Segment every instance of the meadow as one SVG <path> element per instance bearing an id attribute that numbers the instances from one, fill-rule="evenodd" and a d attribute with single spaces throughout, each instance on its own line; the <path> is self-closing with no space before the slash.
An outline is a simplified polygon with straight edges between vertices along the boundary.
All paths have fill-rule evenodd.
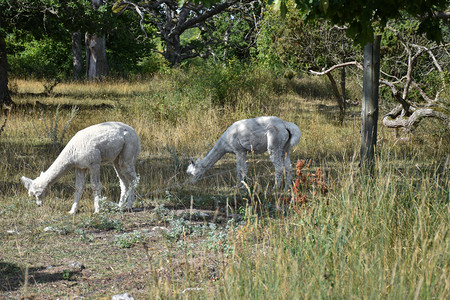
<path id="1" fill-rule="evenodd" d="M 360 106 L 351 106 L 342 125 L 338 120 L 339 109 L 333 99 L 331 89 L 322 78 L 304 77 L 289 80 L 258 69 L 241 71 L 194 69 L 187 71 L 173 71 L 147 79 L 60 83 L 50 95 L 43 94 L 43 83 L 35 80 L 12 79 L 10 84 L 16 104 L 0 137 L 0 299 L 97 299 L 127 292 L 138 299 L 448 299 L 450 291 L 449 187 L 450 133 L 431 120 L 426 120 L 407 140 L 399 141 L 392 130 L 379 126 L 375 172 L 369 175 L 359 169 L 360 123 Z M 37 207 L 20 182 L 21 175 L 34 178 L 48 168 L 71 137 L 79 130 L 93 124 L 112 120 L 126 123 L 135 128 L 141 139 L 142 149 L 137 165 L 139 176 L 136 200 L 132 211 L 119 211 L 113 203 L 118 201 L 121 188 L 111 165 L 102 167 L 103 194 L 106 198 L 100 214 L 94 214 L 92 194 L 88 183 L 76 215 L 68 215 L 73 199 L 75 176 L 71 170 L 54 185 L 42 206 Z M 262 115 L 275 115 L 297 124 L 302 132 L 300 144 L 294 148 L 291 157 L 297 182 L 295 191 L 272 191 L 274 171 L 267 155 L 249 155 L 249 173 L 246 189 L 235 189 L 236 161 L 234 155 L 226 155 L 197 184 L 188 184 L 186 170 L 190 157 L 203 157 L 233 121 Z M 354 96 L 359 94 L 359 86 L 349 86 Z"/>

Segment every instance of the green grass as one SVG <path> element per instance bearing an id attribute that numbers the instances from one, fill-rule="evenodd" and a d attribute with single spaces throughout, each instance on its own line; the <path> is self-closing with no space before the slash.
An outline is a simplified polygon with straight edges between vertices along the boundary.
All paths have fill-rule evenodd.
<path id="1" fill-rule="evenodd" d="M 375 172 L 371 178 L 359 171 L 359 107 L 352 107 L 343 125 L 339 125 L 337 108 L 325 82 L 318 78 L 281 80 L 257 70 L 232 74 L 228 71 L 196 69 L 189 72 L 176 71 L 141 82 L 67 83 L 56 86 L 53 96 L 44 97 L 39 82 L 14 80 L 16 106 L 0 139 L 0 298 L 38 297 L 47 298 L 83 296 L 88 299 L 128 292 L 137 298 L 182 299 L 309 299 L 326 298 L 349 299 L 447 299 L 450 291 L 449 194 L 448 165 L 450 134 L 433 121 L 426 121 L 408 142 L 397 142 L 391 130 L 380 127 Z M 51 120 L 58 120 L 58 138 L 70 118 L 72 105 L 80 107 L 63 137 L 63 145 L 79 130 L 89 125 L 109 120 L 121 121 L 132 125 L 141 137 L 142 151 L 137 166 L 140 178 L 133 212 L 120 212 L 106 207 L 100 215 L 93 215 L 93 200 L 88 185 L 80 204 L 80 212 L 74 216 L 67 215 L 73 199 L 75 178 L 73 170 L 61 178 L 52 188 L 42 207 L 37 207 L 20 183 L 20 176 L 36 177 L 54 161 L 63 146 L 45 137 Z M 312 174 L 321 168 L 329 190 L 328 195 L 314 194 L 311 186 L 304 191 L 308 198 L 306 205 L 290 201 L 292 194 L 272 191 L 274 172 L 267 155 L 249 157 L 249 190 L 235 190 L 235 157 L 228 155 L 218 162 L 202 181 L 194 185 L 187 184 L 185 170 L 190 156 L 199 157 L 207 153 L 225 129 L 236 120 L 261 114 L 278 116 L 298 124 L 303 133 L 301 143 L 293 149 L 292 160 L 303 159 L 311 160 L 311 165 L 302 171 Z M 119 184 L 112 166 L 102 168 L 103 195 L 110 201 L 117 202 L 120 194 Z M 84 269 L 69 267 L 72 261 L 83 262 Z M 214 87 L 214 82 L 222 79 L 221 85 Z"/>
<path id="2" fill-rule="evenodd" d="M 223 292 L 230 298 L 294 299 L 297 294 L 307 298 L 412 298 L 423 299 L 448 297 L 449 246 L 448 233 L 449 210 L 448 203 L 448 180 L 435 173 L 421 174 L 407 172 L 403 174 L 390 168 L 380 168 L 375 179 L 362 178 L 349 168 L 337 181 L 346 183 L 331 194 L 328 206 L 322 202 L 313 204 L 301 214 L 280 220 L 269 220 L 250 241 L 244 241 L 237 260 L 228 271 Z"/>

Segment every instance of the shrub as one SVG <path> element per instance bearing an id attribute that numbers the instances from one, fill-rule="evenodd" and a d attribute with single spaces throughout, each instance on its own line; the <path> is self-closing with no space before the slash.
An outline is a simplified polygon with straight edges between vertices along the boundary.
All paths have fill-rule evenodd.
<path id="1" fill-rule="evenodd" d="M 133 246 L 138 243 L 145 243 L 147 240 L 147 236 L 144 234 L 136 230 L 133 230 L 135 231 L 129 233 L 125 233 L 121 235 L 117 235 L 114 240 L 115 245 L 121 248 L 129 248 Z"/>

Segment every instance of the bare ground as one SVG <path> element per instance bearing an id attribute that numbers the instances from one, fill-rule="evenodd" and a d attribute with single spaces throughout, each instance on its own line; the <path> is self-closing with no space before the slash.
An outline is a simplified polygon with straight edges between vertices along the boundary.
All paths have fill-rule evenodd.
<path id="1" fill-rule="evenodd" d="M 3 228 L 0 232 L 0 299 L 95 299 L 129 292 L 135 299 L 148 298 L 150 287 L 171 285 L 181 290 L 206 282 L 213 284 L 220 276 L 220 270 L 224 263 L 224 256 L 217 252 L 219 241 L 207 239 L 224 228 L 226 216 L 217 211 L 203 210 L 169 210 L 157 214 L 154 209 L 142 209 L 106 217 L 100 220 L 114 220 L 116 225 L 120 223 L 120 229 L 109 228 L 111 224 L 100 224 L 96 217 L 78 216 L 74 219 L 68 216 L 57 221 L 50 227 L 47 222 L 14 228 Z M 182 220 L 185 224 L 183 231 L 191 230 L 195 226 L 207 230 L 209 234 L 192 234 L 193 231 L 178 233 L 168 220 Z M 140 238 L 128 244 L 120 246 L 117 240 L 127 234 L 132 236 L 141 233 Z M 218 224 L 215 230 L 206 229 L 210 224 Z M 187 280 L 193 286 L 186 286 Z"/>

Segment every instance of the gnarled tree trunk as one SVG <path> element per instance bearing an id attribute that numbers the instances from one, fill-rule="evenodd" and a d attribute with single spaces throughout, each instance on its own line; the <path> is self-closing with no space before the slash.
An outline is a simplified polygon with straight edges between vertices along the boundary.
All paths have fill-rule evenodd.
<path id="1" fill-rule="evenodd" d="M 86 45 L 86 79 L 91 80 L 101 79 L 107 75 L 107 70 L 106 47 L 106 40 L 104 36 L 100 37 L 95 34 L 86 33 L 85 39 Z"/>
<path id="2" fill-rule="evenodd" d="M 422 119 L 428 117 L 437 118 L 445 123 L 450 130 L 450 118 L 445 114 L 435 110 L 431 108 L 426 107 L 417 109 L 412 107 L 406 112 L 403 107 L 403 105 L 399 105 L 383 117 L 383 125 L 387 127 L 396 129 L 401 128 L 408 132 L 412 132 L 419 124 Z"/>
<path id="3" fill-rule="evenodd" d="M 163 55 L 168 62 L 169 62 L 172 67 L 179 67 L 182 61 L 182 47 L 180 42 L 180 38 L 179 34 L 174 36 L 166 39 L 166 50 L 163 54 Z"/>
<path id="4" fill-rule="evenodd" d="M 85 37 L 86 49 L 86 79 L 91 80 L 101 79 L 107 75 L 107 71 L 106 46 L 106 40 L 105 36 L 99 36 L 94 33 L 86 33 Z M 91 5 L 95 10 L 99 8 L 103 1 L 101 0 L 91 0 Z"/>

